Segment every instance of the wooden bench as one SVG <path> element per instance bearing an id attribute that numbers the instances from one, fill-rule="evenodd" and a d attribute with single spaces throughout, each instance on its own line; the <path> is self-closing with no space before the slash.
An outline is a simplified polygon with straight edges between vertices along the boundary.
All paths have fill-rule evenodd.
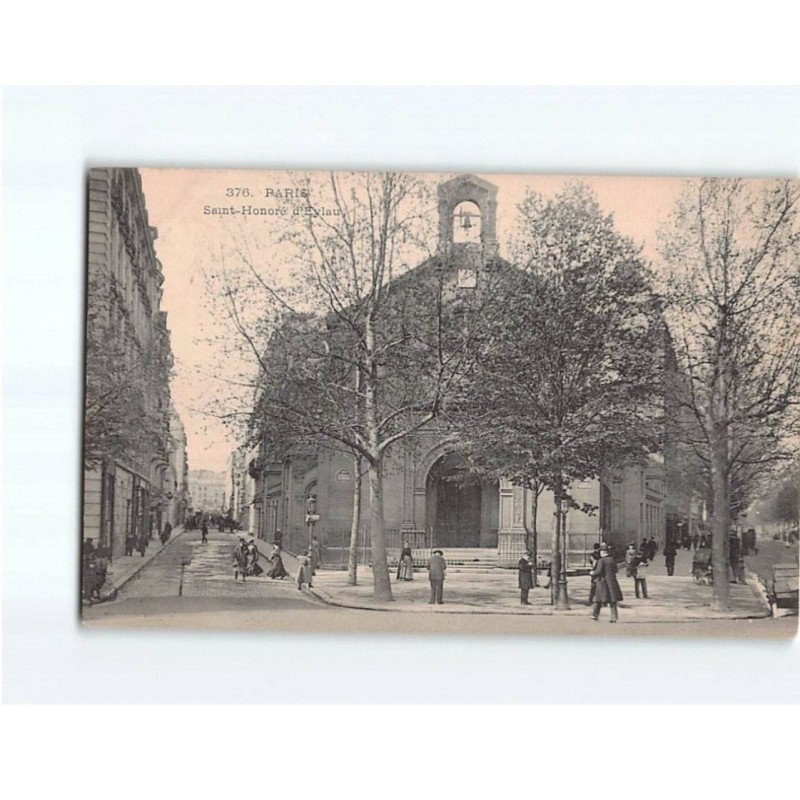
<path id="1" fill-rule="evenodd" d="M 798 608 L 798 564 L 777 564 L 772 567 L 771 574 L 768 578 L 766 583 L 767 597 L 772 611 L 774 607 L 781 608 Z"/>

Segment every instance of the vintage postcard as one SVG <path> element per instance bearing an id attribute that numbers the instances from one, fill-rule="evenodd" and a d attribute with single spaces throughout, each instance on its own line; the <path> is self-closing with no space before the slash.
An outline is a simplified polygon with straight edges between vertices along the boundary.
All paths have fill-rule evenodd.
<path id="1" fill-rule="evenodd" d="M 800 182 L 787 180 L 115 168 L 92 168 L 87 175 L 87 270 L 81 615 L 87 626 L 317 632 L 650 635 L 786 637 L 797 633 L 800 490 Z"/>

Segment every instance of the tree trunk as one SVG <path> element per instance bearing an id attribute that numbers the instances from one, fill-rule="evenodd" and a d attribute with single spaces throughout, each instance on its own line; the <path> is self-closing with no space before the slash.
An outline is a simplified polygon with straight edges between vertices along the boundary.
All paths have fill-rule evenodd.
<path id="1" fill-rule="evenodd" d="M 564 529 L 563 500 L 560 495 L 556 497 L 556 536 L 558 555 L 558 571 L 556 572 L 554 562 L 554 579 L 558 581 L 555 598 L 555 608 L 559 610 L 568 610 L 570 609 L 567 587 L 566 564 L 566 553 Z"/>
<path id="2" fill-rule="evenodd" d="M 560 541 L 558 529 L 558 515 L 554 514 L 556 521 L 551 536 L 551 554 L 550 577 L 551 605 L 555 606 L 557 593 L 558 580 L 558 576 L 560 572 Z"/>
<path id="3" fill-rule="evenodd" d="M 361 518 L 361 508 L 362 488 L 361 465 L 362 460 L 360 456 L 354 456 L 354 483 L 352 517 L 348 561 L 348 585 L 357 585 L 358 541 Z"/>
<path id="4" fill-rule="evenodd" d="M 371 311 L 367 316 L 365 328 L 365 336 L 368 366 L 364 381 L 364 419 L 369 448 L 370 523 L 371 543 L 371 555 L 374 585 L 374 598 L 385 603 L 393 599 L 386 555 L 384 531 L 384 503 L 382 478 L 383 452 L 379 444 L 380 436 L 377 407 L 379 382 L 377 361 L 374 356 L 375 350 L 375 337 L 373 316 Z"/>
<path id="5" fill-rule="evenodd" d="M 378 601 L 387 602 L 393 600 L 386 554 L 384 531 L 384 504 L 382 478 L 382 459 L 378 459 L 369 465 L 371 552 L 374 586 L 374 596 Z"/>
<path id="6" fill-rule="evenodd" d="M 533 583 L 534 587 L 539 587 L 538 572 L 538 527 L 537 523 L 538 507 L 538 503 L 540 491 L 538 488 L 532 488 L 532 542 L 531 553 L 534 566 L 533 575 Z"/>
<path id="7" fill-rule="evenodd" d="M 725 611 L 730 610 L 729 553 L 730 504 L 728 471 L 729 463 L 727 429 L 721 426 L 716 432 L 712 453 L 711 476 L 713 506 L 712 521 L 712 554 L 713 590 L 712 609 Z"/>

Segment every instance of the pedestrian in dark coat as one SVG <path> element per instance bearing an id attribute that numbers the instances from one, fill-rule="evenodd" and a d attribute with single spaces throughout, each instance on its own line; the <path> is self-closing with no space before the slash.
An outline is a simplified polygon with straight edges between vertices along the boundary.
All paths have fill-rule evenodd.
<path id="1" fill-rule="evenodd" d="M 207 543 L 208 539 L 208 526 L 206 522 L 203 522 L 201 529 L 201 542 Z"/>
<path id="2" fill-rule="evenodd" d="M 677 551 L 674 543 L 672 540 L 668 540 L 664 549 L 665 562 L 668 576 L 673 576 Z"/>
<path id="3" fill-rule="evenodd" d="M 94 593 L 95 579 L 95 548 L 92 540 L 87 538 L 83 541 L 82 562 L 82 586 L 84 599 L 90 603 Z"/>
<path id="4" fill-rule="evenodd" d="M 140 553 L 143 558 L 146 552 L 147 547 L 149 543 L 149 539 L 146 533 L 142 532 L 138 535 L 137 544 L 137 549 Z"/>
<path id="5" fill-rule="evenodd" d="M 533 565 L 530 554 L 526 553 L 521 558 L 518 563 L 518 584 L 521 594 L 521 605 L 531 605 L 528 599 L 529 591 L 534 587 L 533 574 Z"/>
<path id="6" fill-rule="evenodd" d="M 127 532 L 125 539 L 125 556 L 132 556 L 134 551 L 136 548 L 137 541 L 136 536 L 133 532 Z"/>
<path id="7" fill-rule="evenodd" d="M 105 548 L 98 548 L 95 554 L 94 567 L 94 583 L 92 593 L 98 599 L 100 599 L 102 587 L 105 583 L 110 562 Z"/>
<path id="8" fill-rule="evenodd" d="M 445 577 L 446 563 L 441 550 L 434 550 L 429 565 L 429 578 L 431 586 L 431 596 L 429 604 L 443 604 L 443 585 Z"/>
<path id="9" fill-rule="evenodd" d="M 617 603 L 621 601 L 623 597 L 617 578 L 617 566 L 607 549 L 601 549 L 601 557 L 595 566 L 593 574 L 597 582 L 596 592 L 591 615 L 593 619 L 598 620 L 601 605 L 609 604 L 611 611 L 611 617 L 610 621 L 616 623 L 618 619 Z"/>
<path id="10" fill-rule="evenodd" d="M 738 583 L 744 583 L 743 572 L 744 574 L 743 565 L 741 541 L 736 533 L 731 533 L 729 537 L 729 554 L 733 580 Z"/>
<path id="11" fill-rule="evenodd" d="M 600 558 L 601 543 L 595 543 L 593 547 L 593 551 L 589 559 L 590 563 L 589 565 L 593 573 L 595 565 Z M 596 579 L 590 574 L 590 586 L 589 605 L 593 604 L 596 591 Z"/>

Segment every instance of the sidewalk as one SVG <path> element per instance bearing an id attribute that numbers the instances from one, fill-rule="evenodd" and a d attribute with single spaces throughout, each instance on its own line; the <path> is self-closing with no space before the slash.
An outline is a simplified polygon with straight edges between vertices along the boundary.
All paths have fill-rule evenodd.
<path id="1" fill-rule="evenodd" d="M 530 595 L 531 606 L 522 606 L 520 602 L 516 570 L 498 569 L 490 573 L 448 572 L 444 587 L 444 605 L 429 606 L 430 588 L 426 571 L 420 569 L 412 582 L 398 581 L 391 575 L 394 600 L 389 603 L 377 602 L 372 595 L 372 574 L 370 568 L 361 566 L 359 570 L 359 586 L 348 586 L 346 571 L 318 570 L 311 593 L 331 605 L 365 610 L 410 612 L 414 613 L 548 615 L 588 616 L 589 576 L 571 577 L 568 582 L 570 611 L 555 611 L 550 604 L 550 589 L 535 588 Z M 711 619 L 746 619 L 768 617 L 770 613 L 753 580 L 743 584 L 731 584 L 732 609 L 728 613 L 711 610 L 712 586 L 698 585 L 687 573 L 666 576 L 662 559 L 657 559 L 647 578 L 649 599 L 636 599 L 632 580 L 620 572 L 619 579 L 624 598 L 619 606 L 621 622 L 660 622 L 697 621 Z M 286 567 L 296 574 L 296 561 L 291 559 L 293 565 Z M 601 619 L 608 618 L 608 609 L 601 610 Z"/>
<path id="2" fill-rule="evenodd" d="M 151 540 L 143 556 L 137 551 L 131 556 L 118 556 L 114 557 L 109 567 L 108 576 L 113 583 L 117 592 L 146 566 L 163 550 L 173 544 L 185 532 L 180 526 L 172 530 L 171 538 L 163 546 L 158 538 Z"/>

